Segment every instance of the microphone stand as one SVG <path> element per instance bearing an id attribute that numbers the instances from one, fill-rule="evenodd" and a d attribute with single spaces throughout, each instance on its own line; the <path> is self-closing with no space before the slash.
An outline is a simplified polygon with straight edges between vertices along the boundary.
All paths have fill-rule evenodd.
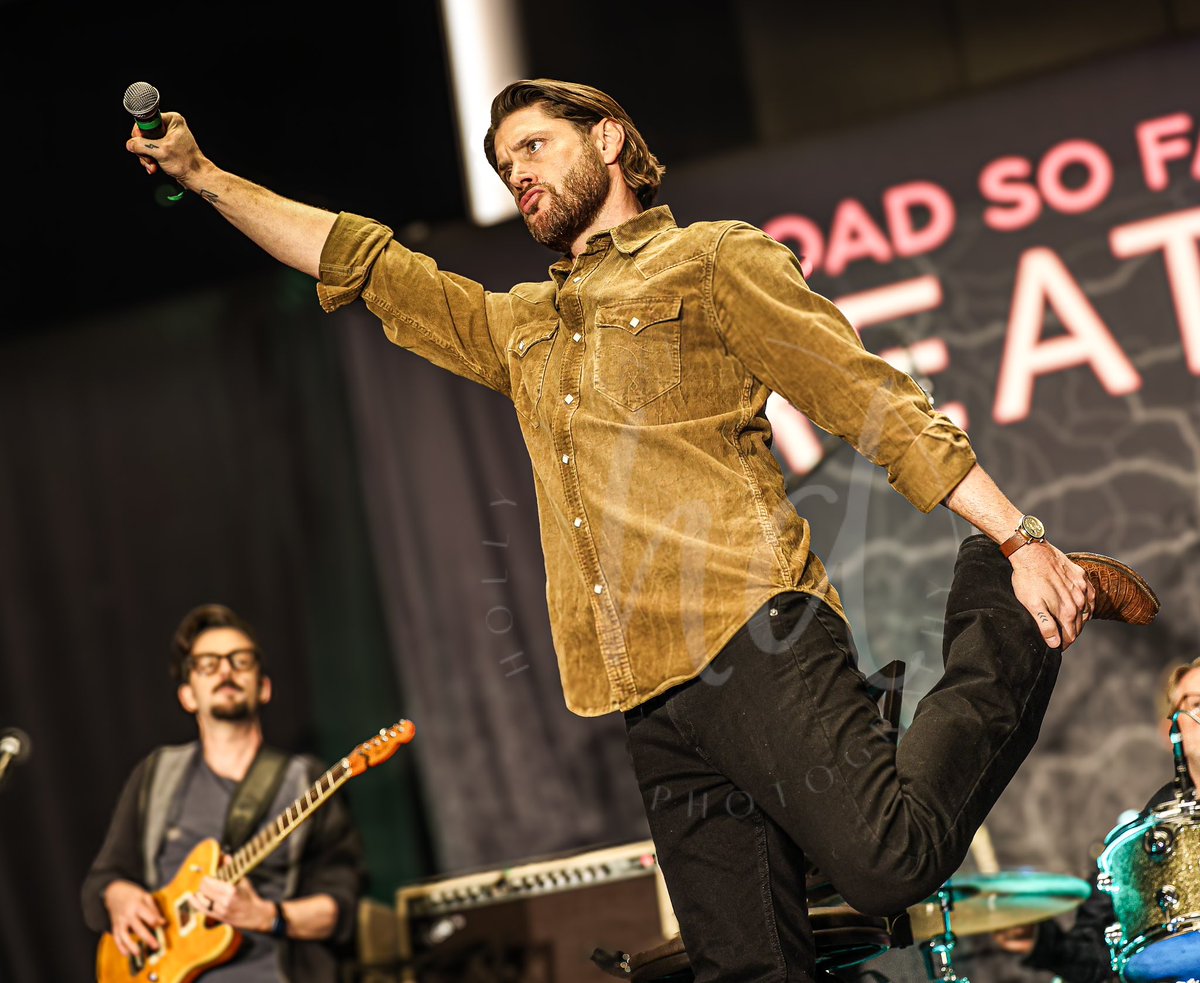
<path id="1" fill-rule="evenodd" d="M 0 789 L 3 786 L 9 766 L 13 763 L 22 763 L 29 755 L 31 748 L 31 740 L 25 732 L 14 726 L 0 731 Z"/>
<path id="2" fill-rule="evenodd" d="M 1173 713 L 1170 731 L 1170 739 L 1172 746 L 1174 765 L 1174 783 L 1176 795 L 1180 802 L 1195 802 L 1196 796 L 1196 788 L 1183 752 L 1182 737 L 1179 727 L 1179 719 L 1182 714 L 1186 714 L 1200 725 L 1200 719 L 1191 711 L 1180 710 Z"/>

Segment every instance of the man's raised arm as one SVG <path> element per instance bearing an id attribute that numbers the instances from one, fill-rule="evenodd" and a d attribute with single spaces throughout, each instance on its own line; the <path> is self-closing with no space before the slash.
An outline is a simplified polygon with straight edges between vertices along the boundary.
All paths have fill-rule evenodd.
<path id="1" fill-rule="evenodd" d="M 319 265 L 322 248 L 337 217 L 335 213 L 288 199 L 252 182 L 217 167 L 202 153 L 182 115 L 165 111 L 162 115 L 165 135 L 157 139 L 146 140 L 135 125 L 126 149 L 139 157 L 147 172 L 152 174 L 160 169 L 189 191 L 200 196 L 213 205 L 228 221 L 276 259 L 315 278 L 319 278 Z"/>

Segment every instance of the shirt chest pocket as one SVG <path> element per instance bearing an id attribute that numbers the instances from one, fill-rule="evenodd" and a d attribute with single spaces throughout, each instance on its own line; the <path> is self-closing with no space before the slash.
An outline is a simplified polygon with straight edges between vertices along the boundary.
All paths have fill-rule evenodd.
<path id="1" fill-rule="evenodd" d="M 597 337 L 593 374 L 595 390 L 630 410 L 637 410 L 681 383 L 681 297 L 655 297 L 630 299 L 598 306 L 596 315 Z"/>
<path id="2" fill-rule="evenodd" d="M 526 323 L 516 328 L 508 346 L 508 357 L 513 403 L 519 414 L 530 420 L 534 420 L 535 411 L 543 390 L 547 366 L 552 349 L 552 342 L 558 330 L 558 320 Z"/>

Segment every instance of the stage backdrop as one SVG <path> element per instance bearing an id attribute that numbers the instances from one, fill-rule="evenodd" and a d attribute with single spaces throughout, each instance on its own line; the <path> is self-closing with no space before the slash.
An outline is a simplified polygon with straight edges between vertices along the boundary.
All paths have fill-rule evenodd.
<path id="1" fill-rule="evenodd" d="M 0 812 L 0 971 L 15 980 L 84 978 L 94 943 L 77 920 L 77 889 L 127 769 L 154 743 L 190 733 L 163 674 L 162 645 L 185 607 L 219 597 L 247 610 L 269 639 L 280 690 L 269 723 L 273 739 L 333 756 L 392 714 L 413 716 L 420 736 L 395 769 L 346 792 L 367 822 L 376 893 L 385 897 L 404 879 L 639 837 L 646 831 L 616 715 L 585 721 L 564 710 L 549 640 L 532 484 L 512 409 L 501 399 L 395 349 L 360 307 L 324 318 L 308 281 L 282 275 L 6 345 L 0 368 L 0 540 L 0 712 L 34 736 L 35 757 L 12 776 Z M 1020 506 L 1043 517 L 1060 547 L 1115 553 L 1141 569 L 1160 593 L 1164 612 L 1151 630 L 1096 623 L 1068 656 L 1038 748 L 987 821 L 1000 863 L 1089 877 L 1097 845 L 1125 809 L 1138 808 L 1171 771 L 1152 718 L 1159 673 L 1168 662 L 1196 655 L 1195 548 L 1200 525 L 1196 377 L 1200 370 L 1199 46 L 1193 43 L 1139 54 L 829 138 L 669 170 L 662 198 L 680 222 L 738 217 L 760 225 L 805 256 L 813 288 L 841 302 L 870 348 L 900 360 L 967 428 L 983 462 Z M 777 451 L 847 605 L 867 671 L 899 657 L 908 665 L 904 718 L 938 675 L 943 596 L 964 526 L 943 510 L 922 517 L 886 487 L 883 475 L 776 404 Z M 515 224 L 489 229 L 398 230 L 445 266 L 497 288 L 543 276 L 551 258 Z M 975 962 L 972 979 L 1022 978 L 1011 961 Z M 432 835 L 427 853 L 418 832 L 425 815 Z"/>
<path id="2" fill-rule="evenodd" d="M 1090 877 L 1099 843 L 1125 809 L 1138 809 L 1172 770 L 1154 720 L 1156 689 L 1166 664 L 1196 656 L 1200 451 L 1196 394 L 1200 363 L 1200 134 L 1197 128 L 1200 46 L 1190 43 L 1152 50 L 812 142 L 733 155 L 668 173 L 661 197 L 680 222 L 738 217 L 761 226 L 801 255 L 813 288 L 841 304 L 868 347 L 903 366 L 968 430 L 981 461 L 1020 507 L 1042 517 L 1060 548 L 1114 553 L 1142 571 L 1161 596 L 1163 613 L 1151 629 L 1097 622 L 1068 654 L 1039 745 L 986 824 L 1001 864 Z M 370 518 L 400 675 L 427 717 L 421 756 L 443 862 L 452 867 L 491 863 L 593 837 L 634 833 L 631 787 L 623 775 L 618 721 L 564 721 L 547 636 L 534 502 L 519 432 L 507 403 L 390 345 L 365 312 L 362 329 L 343 334 Z M 843 594 L 867 671 L 898 658 L 907 662 L 904 722 L 940 672 L 942 610 L 955 550 L 970 528 L 943 509 L 923 517 L 887 487 L 883 474 L 777 400 L 769 409 L 797 508 L 814 522 L 814 543 Z M 530 243 L 519 222 L 493 229 L 397 230 L 415 247 L 494 290 L 541 277 L 554 257 Z M 976 974 L 1018 974 L 1009 958 L 986 970 L 978 952 Z M 603 800 L 608 822 L 591 827 L 587 816 Z"/>

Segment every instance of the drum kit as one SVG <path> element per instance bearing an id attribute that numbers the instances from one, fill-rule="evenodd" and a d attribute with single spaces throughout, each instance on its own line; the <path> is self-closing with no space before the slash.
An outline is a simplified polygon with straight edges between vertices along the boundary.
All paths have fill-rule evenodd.
<path id="1" fill-rule="evenodd" d="M 861 965 L 892 949 L 919 943 L 930 981 L 969 983 L 967 977 L 957 975 L 952 956 L 959 937 L 993 933 L 1061 915 L 1078 906 L 1090 894 L 1090 885 L 1082 879 L 1021 869 L 985 874 L 967 873 L 947 881 L 936 894 L 894 918 L 867 916 L 834 898 L 824 899 L 833 903 L 809 907 L 818 969 L 837 979 L 835 972 Z M 654 949 L 627 957 L 623 974 L 634 983 L 688 983 L 692 979 L 683 945 L 677 936 Z"/>
<path id="2" fill-rule="evenodd" d="M 1176 765 L 1175 794 L 1171 799 L 1110 831 L 1098 861 L 1097 887 L 1111 896 L 1117 920 L 1105 931 L 1113 972 L 1125 983 L 1200 983 L 1200 804 L 1180 749 L 1177 716 L 1172 726 Z M 960 938 L 986 935 L 1033 924 L 1069 913 L 1089 896 L 1092 885 L 1079 878 L 1027 869 L 1015 869 L 986 873 L 961 873 L 948 880 L 936 893 L 893 919 L 866 916 L 831 895 L 809 909 L 818 969 L 836 981 L 836 973 L 868 962 L 895 948 L 919 945 L 929 980 L 939 983 L 970 983 L 954 966 L 954 953 Z M 676 937 L 656 949 L 626 957 L 624 975 L 634 983 L 686 983 L 692 979 L 682 942 Z"/>
<path id="3" fill-rule="evenodd" d="M 1097 862 L 1096 888 L 1110 895 L 1116 919 L 1104 932 L 1113 972 L 1125 983 L 1200 983 L 1200 801 L 1183 752 L 1178 720 L 1184 713 L 1200 725 L 1200 713 L 1184 709 L 1173 714 L 1170 733 L 1174 762 L 1174 794 L 1170 799 L 1111 829 Z M 1034 924 L 1069 913 L 1091 895 L 1092 884 L 1078 878 L 1028 869 L 956 874 L 930 897 L 892 918 L 869 917 L 844 904 L 826 881 L 809 879 L 822 903 L 808 907 L 818 970 L 837 981 L 836 972 L 864 964 L 895 948 L 919 945 L 929 980 L 939 983 L 970 983 L 954 966 L 954 952 L 961 937 L 987 935 Z M 677 936 L 652 950 L 626 956 L 612 975 L 626 976 L 633 983 L 689 983 L 692 978 L 682 940 Z"/>
<path id="4" fill-rule="evenodd" d="M 1200 812 L 1195 786 L 1184 756 L 1178 719 L 1185 714 L 1200 724 L 1196 712 L 1183 709 L 1173 714 L 1170 733 L 1175 766 L 1174 796 L 1108 833 L 1098 862 L 1097 887 L 1110 895 L 1117 920 L 1106 929 L 1105 939 L 1109 947 L 1113 969 L 1125 983 L 1198 983 L 1200 966 Z"/>

